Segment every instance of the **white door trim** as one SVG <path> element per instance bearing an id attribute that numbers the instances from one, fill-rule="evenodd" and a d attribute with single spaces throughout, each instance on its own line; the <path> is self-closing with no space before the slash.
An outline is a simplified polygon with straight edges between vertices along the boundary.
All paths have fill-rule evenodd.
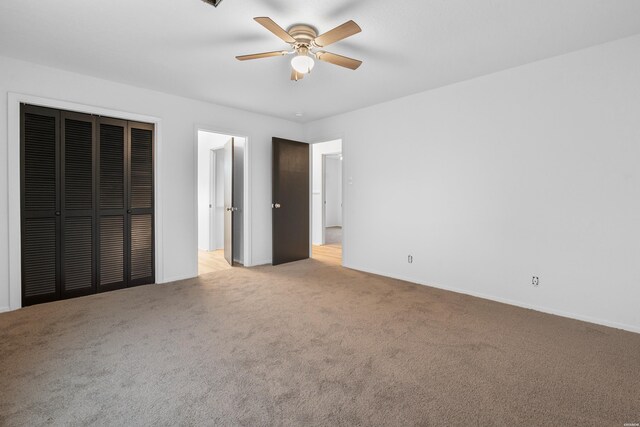
<path id="1" fill-rule="evenodd" d="M 154 172 L 155 186 L 154 191 L 155 207 L 155 275 L 156 283 L 164 283 L 163 258 L 163 234 L 162 185 L 162 120 L 157 117 L 127 112 L 67 101 L 17 93 L 8 92 L 8 163 L 8 215 L 9 237 L 9 309 L 14 310 L 22 307 L 21 294 L 21 235 L 20 174 L 20 104 L 22 103 L 64 110 L 105 116 L 140 122 L 151 123 L 155 125 L 155 153 Z"/>

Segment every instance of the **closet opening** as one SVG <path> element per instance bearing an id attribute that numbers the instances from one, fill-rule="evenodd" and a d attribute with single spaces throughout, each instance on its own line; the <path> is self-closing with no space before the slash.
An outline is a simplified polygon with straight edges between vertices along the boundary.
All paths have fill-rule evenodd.
<path id="1" fill-rule="evenodd" d="M 150 124 L 36 106 L 20 104 L 20 161 L 22 306 L 29 305 L 155 282 L 154 179 L 154 125 Z"/>

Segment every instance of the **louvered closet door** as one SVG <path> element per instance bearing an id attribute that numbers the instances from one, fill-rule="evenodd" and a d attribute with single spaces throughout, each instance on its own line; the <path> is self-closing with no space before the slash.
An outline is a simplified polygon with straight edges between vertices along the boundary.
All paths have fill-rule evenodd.
<path id="1" fill-rule="evenodd" d="M 60 250 L 57 238 L 60 232 L 60 202 L 57 191 L 60 177 L 58 168 L 60 152 L 59 130 L 60 124 L 60 115 L 58 111 L 34 106 L 22 105 L 21 134 L 21 198 L 22 210 L 21 221 L 22 245 L 21 250 L 22 272 L 22 306 L 59 299 L 60 292 L 60 271 L 59 266 Z"/>
<path id="2" fill-rule="evenodd" d="M 96 228 L 94 202 L 94 173 L 95 121 L 94 116 L 67 112 L 61 112 L 61 119 L 61 215 L 61 297 L 65 298 L 95 293 L 96 289 L 95 248 L 95 232 Z"/>
<path id="3" fill-rule="evenodd" d="M 154 283 L 154 194 L 153 157 L 153 125 L 141 123 L 129 122 L 129 210 L 130 255 L 128 268 L 129 286 Z"/>
<path id="4" fill-rule="evenodd" d="M 98 252 L 98 272 L 97 287 L 98 291 L 112 290 L 125 287 L 127 283 L 127 255 L 128 251 L 126 191 L 127 187 L 126 171 L 127 145 L 127 121 L 105 118 L 98 118 L 97 168 L 98 214 L 97 222 Z"/>

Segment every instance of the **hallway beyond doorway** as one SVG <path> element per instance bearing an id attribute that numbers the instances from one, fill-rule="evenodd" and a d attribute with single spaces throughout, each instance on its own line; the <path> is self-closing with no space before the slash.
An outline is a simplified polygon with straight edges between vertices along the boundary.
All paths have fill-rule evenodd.
<path id="1" fill-rule="evenodd" d="M 208 251 L 198 250 L 198 275 L 206 274 L 230 269 L 233 267 L 224 259 L 224 252 L 221 248 L 220 250 Z"/>
<path id="2" fill-rule="evenodd" d="M 320 246 L 316 245 L 312 245 L 312 258 L 319 261 L 324 262 L 338 266 L 342 265 L 342 247 L 339 245 L 324 245 Z"/>

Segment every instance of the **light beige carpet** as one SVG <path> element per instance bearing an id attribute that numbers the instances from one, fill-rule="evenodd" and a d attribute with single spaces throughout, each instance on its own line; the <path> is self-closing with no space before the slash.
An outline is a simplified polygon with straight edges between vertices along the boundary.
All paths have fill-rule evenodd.
<path id="1" fill-rule="evenodd" d="M 332 262 L 314 259 L 283 266 L 228 270 L 177 283 L 146 286 L 42 305 L 0 315 L 0 425 L 296 425 L 508 425 L 619 426 L 640 421 L 640 335 L 530 311 L 493 302 L 344 269 Z"/>

